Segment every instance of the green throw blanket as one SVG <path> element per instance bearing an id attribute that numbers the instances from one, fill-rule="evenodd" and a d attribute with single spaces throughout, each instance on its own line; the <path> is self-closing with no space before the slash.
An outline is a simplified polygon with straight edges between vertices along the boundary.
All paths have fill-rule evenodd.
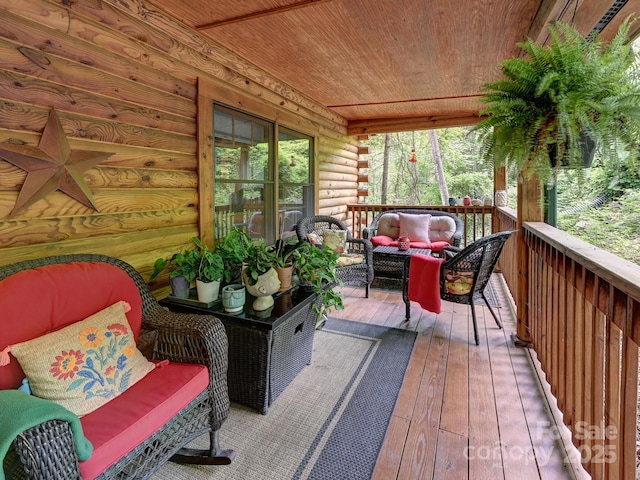
<path id="1" fill-rule="evenodd" d="M 79 460 L 87 460 L 93 452 L 93 447 L 83 434 L 82 426 L 78 417 L 67 409 L 53 402 L 36 397 L 17 390 L 1 390 L 0 395 L 0 461 L 4 459 L 13 441 L 19 434 L 28 429 L 49 420 L 61 420 L 69 422 L 75 441 Z M 4 480 L 4 470 L 0 467 L 0 480 Z"/>

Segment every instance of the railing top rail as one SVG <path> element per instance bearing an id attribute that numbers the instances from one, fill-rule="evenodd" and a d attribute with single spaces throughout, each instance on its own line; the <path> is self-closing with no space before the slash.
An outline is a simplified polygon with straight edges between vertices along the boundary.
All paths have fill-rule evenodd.
<path id="1" fill-rule="evenodd" d="M 508 207 L 496 207 L 497 210 L 501 213 L 512 219 L 513 221 L 517 221 L 517 212 L 515 209 Z"/>
<path id="2" fill-rule="evenodd" d="M 640 302 L 640 266 L 621 258 L 616 255 L 601 249 L 545 223 L 537 222 L 526 222 L 522 224 L 524 229 L 539 237 L 565 255 L 589 269 L 618 289 L 636 300 Z"/>

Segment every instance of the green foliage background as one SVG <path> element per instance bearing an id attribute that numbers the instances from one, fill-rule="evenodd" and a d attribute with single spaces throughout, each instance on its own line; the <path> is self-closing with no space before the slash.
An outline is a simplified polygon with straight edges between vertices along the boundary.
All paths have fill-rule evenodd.
<path id="1" fill-rule="evenodd" d="M 391 148 L 390 153 L 387 203 L 402 205 L 442 205 L 434 165 L 431 145 L 428 131 L 391 133 Z M 480 161 L 476 136 L 469 128 L 450 128 L 437 131 L 443 167 L 449 190 L 449 195 L 458 198 L 468 195 L 473 198 L 482 198 L 487 195 L 493 196 L 493 171 Z M 384 143 L 385 135 L 375 135 L 369 141 L 370 153 L 366 156 L 370 163 L 368 188 L 369 192 L 368 203 L 382 203 L 381 198 Z M 409 161 L 412 147 L 416 149 L 416 164 Z"/>
<path id="2" fill-rule="evenodd" d="M 570 234 L 632 262 L 640 265 L 640 161 L 637 157 L 621 154 L 612 159 L 598 152 L 592 168 L 585 170 L 567 169 L 559 171 L 557 179 L 558 197 L 558 227 Z M 391 145 L 387 204 L 412 205 L 441 205 L 440 196 L 436 178 L 428 131 L 391 134 Z M 443 165 L 450 195 L 458 198 L 468 195 L 475 199 L 493 194 L 493 173 L 480 158 L 478 138 L 469 127 L 437 130 Z M 381 203 L 382 170 L 384 145 L 384 135 L 376 135 L 369 140 L 370 154 L 366 157 L 369 161 L 369 195 L 367 203 Z M 510 172 L 509 185 L 509 206 L 516 209 L 516 193 L 515 172 Z M 408 161 L 415 145 L 417 161 L 414 165 Z M 594 199 L 602 199 L 603 205 L 594 206 Z"/>

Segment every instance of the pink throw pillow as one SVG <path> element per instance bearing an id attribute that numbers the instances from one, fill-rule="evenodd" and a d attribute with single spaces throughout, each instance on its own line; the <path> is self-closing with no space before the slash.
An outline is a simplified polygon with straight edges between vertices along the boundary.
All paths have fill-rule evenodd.
<path id="1" fill-rule="evenodd" d="M 431 215 L 429 214 L 405 214 L 399 212 L 399 216 L 400 236 L 404 235 L 408 236 L 410 241 L 415 242 L 421 242 L 430 243 L 429 234 L 429 226 Z"/>

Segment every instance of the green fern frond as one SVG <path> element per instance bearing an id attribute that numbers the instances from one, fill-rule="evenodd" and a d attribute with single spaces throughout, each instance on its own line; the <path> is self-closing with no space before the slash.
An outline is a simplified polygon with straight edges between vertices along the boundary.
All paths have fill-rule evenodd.
<path id="1" fill-rule="evenodd" d="M 630 151 L 636 150 L 640 131 L 640 68 L 637 55 L 628 43 L 628 35 L 633 21 L 629 18 L 621 26 L 615 38 L 606 44 L 599 38 L 588 41 L 571 25 L 559 23 L 549 27 L 550 41 L 546 46 L 537 45 L 530 39 L 518 44 L 525 56 L 504 60 L 500 65 L 503 78 L 484 84 L 481 101 L 485 106 L 481 113 L 486 117 L 473 128 L 479 135 L 481 157 L 491 165 L 502 165 L 508 161 L 521 169 L 525 167 L 543 176 L 552 172 L 549 160 L 549 147 L 553 144 L 559 158 L 572 165 L 581 158 L 581 135 L 588 132 L 602 150 L 616 155 L 621 146 Z"/>

